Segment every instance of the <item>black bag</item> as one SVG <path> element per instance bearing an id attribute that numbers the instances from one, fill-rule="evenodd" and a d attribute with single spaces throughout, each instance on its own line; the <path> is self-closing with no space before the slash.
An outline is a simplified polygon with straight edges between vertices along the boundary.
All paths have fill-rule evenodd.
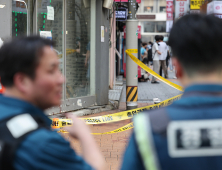
<path id="1" fill-rule="evenodd" d="M 145 58 L 144 58 L 142 62 L 145 64 L 149 64 L 147 63 L 149 62 L 147 57 Z"/>
<path id="2" fill-rule="evenodd" d="M 148 61 L 152 61 L 151 62 L 153 61 L 152 52 L 152 48 L 148 50 Z"/>

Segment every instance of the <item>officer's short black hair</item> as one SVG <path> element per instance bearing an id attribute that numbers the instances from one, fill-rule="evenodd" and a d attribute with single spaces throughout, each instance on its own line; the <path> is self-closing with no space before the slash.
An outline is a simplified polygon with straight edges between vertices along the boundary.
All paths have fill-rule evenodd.
<path id="1" fill-rule="evenodd" d="M 164 36 L 160 35 L 160 40 L 162 40 L 163 42 Z"/>
<path id="2" fill-rule="evenodd" d="M 155 38 L 156 41 L 159 41 L 160 40 L 160 36 L 158 35 L 156 35 Z"/>
<path id="3" fill-rule="evenodd" d="M 8 87 L 13 86 L 14 82 L 13 81 L 14 75 L 19 72 L 26 74 L 28 76 L 33 79 L 35 78 L 35 71 L 37 66 L 38 66 L 40 58 L 43 54 L 43 49 L 46 45 L 51 47 L 54 45 L 53 41 L 46 39 L 41 38 L 38 36 L 31 36 L 29 37 L 23 37 L 17 38 L 11 41 L 4 44 L 0 49 L 0 72 L 1 82 L 3 86 Z"/>
<path id="4" fill-rule="evenodd" d="M 146 46 L 148 44 L 144 42 L 143 41 L 142 46 Z"/>
<path id="5" fill-rule="evenodd" d="M 194 75 L 195 73 L 199 73 L 203 74 L 215 72 L 216 71 L 222 69 L 222 20 L 211 15 L 191 14 L 193 15 L 187 15 L 183 17 L 176 22 L 171 30 L 169 40 L 169 44 L 172 48 L 173 56 L 177 58 L 181 64 L 186 73 L 190 76 Z"/>

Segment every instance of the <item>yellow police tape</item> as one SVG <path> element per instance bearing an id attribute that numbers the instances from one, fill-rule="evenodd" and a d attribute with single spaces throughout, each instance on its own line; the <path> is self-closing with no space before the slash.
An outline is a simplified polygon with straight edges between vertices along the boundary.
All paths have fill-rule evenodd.
<path id="1" fill-rule="evenodd" d="M 167 106 L 171 104 L 176 100 L 180 99 L 182 94 L 163 101 L 157 104 L 152 105 L 126 111 L 100 116 L 85 118 L 80 118 L 83 120 L 88 124 L 99 124 L 115 122 L 129 119 L 134 118 L 132 117 L 140 112 L 147 110 L 152 110 L 158 108 Z M 183 87 L 171 82 L 160 76 L 139 60 L 131 53 L 136 53 L 139 51 L 136 49 L 127 49 L 126 52 L 134 62 L 146 71 L 148 72 L 165 83 L 178 90 L 183 91 Z M 52 128 L 57 129 L 55 128 L 60 128 L 71 125 L 70 120 L 72 119 L 62 119 L 54 118 L 52 122 Z M 101 133 L 91 133 L 95 135 L 109 134 L 116 133 L 131 129 L 133 128 L 133 122 L 124 126 L 113 131 Z M 67 131 L 61 130 L 57 132 L 67 133 Z"/>
<path id="2" fill-rule="evenodd" d="M 134 62 L 146 71 L 148 72 L 155 77 L 159 79 L 163 82 L 180 91 L 183 91 L 183 87 L 180 86 L 176 84 L 171 82 L 172 81 L 167 80 L 152 70 L 138 59 L 132 54 L 130 50 L 127 50 L 125 51 Z"/>
<path id="3" fill-rule="evenodd" d="M 98 116 L 86 118 L 80 118 L 85 121 L 86 124 L 99 124 L 116 122 L 130 119 L 134 117 L 134 115 L 139 114 L 137 113 L 142 112 L 147 110 L 151 110 L 167 106 L 171 104 L 175 101 L 180 99 L 181 97 L 181 95 L 177 95 L 177 96 L 171 98 L 163 101 L 157 104 L 155 104 L 139 108 L 121 112 L 110 114 L 102 116 Z M 64 119 L 54 118 L 52 122 L 52 128 L 56 129 L 57 128 L 61 128 L 67 126 L 72 125 L 72 123 L 71 119 Z"/>
<path id="4" fill-rule="evenodd" d="M 158 108 L 167 106 L 171 104 L 175 101 L 181 98 L 181 95 L 177 95 L 177 96 L 171 98 L 163 101 L 157 104 L 155 104 L 139 108 L 126 111 L 110 114 L 102 116 L 91 117 L 87 118 L 80 118 L 83 120 L 88 124 L 99 124 L 115 122 L 129 119 L 134 118 L 132 117 L 140 112 L 147 110 L 152 110 Z"/>
<path id="5" fill-rule="evenodd" d="M 175 101 L 180 99 L 182 95 L 182 94 L 163 101 L 157 104 L 152 105 L 130 110 L 107 115 L 94 117 L 88 118 L 80 118 L 83 120 L 88 124 L 98 124 L 115 122 L 124 120 L 131 119 L 132 118 L 140 112 L 147 110 L 151 110 L 167 106 L 171 104 Z M 71 126 L 72 124 L 72 120 L 70 119 L 65 119 L 53 118 L 52 121 L 52 127 L 53 129 L 57 129 L 62 128 L 66 126 Z M 94 135 L 99 135 L 116 133 L 125 131 L 133 128 L 133 122 L 126 125 L 115 130 L 109 132 L 99 133 L 91 133 Z M 68 133 L 67 131 L 60 129 L 62 130 L 58 131 L 60 133 Z M 86 121 L 90 121 L 88 120 L 89 118 L 91 122 L 93 119 L 94 121 L 90 123 Z M 104 118 L 109 117 L 109 120 Z"/>
<path id="6" fill-rule="evenodd" d="M 122 127 L 112 131 L 101 133 L 90 133 L 93 135 L 101 135 L 110 134 L 117 133 L 132 129 L 134 126 L 133 127 L 133 122 L 130 123 Z M 58 131 L 56 132 L 60 133 L 70 133 L 68 131 L 61 129 Z"/>

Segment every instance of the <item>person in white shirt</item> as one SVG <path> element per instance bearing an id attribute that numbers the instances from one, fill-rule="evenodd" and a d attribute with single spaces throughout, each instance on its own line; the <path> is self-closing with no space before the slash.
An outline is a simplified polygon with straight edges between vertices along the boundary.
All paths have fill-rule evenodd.
<path id="1" fill-rule="evenodd" d="M 160 40 L 160 36 L 156 35 L 155 38 L 156 42 L 154 43 L 152 48 L 153 64 L 153 71 L 155 71 L 158 75 L 159 73 L 160 68 L 159 61 L 159 57 L 161 54 L 161 52 L 159 50 L 158 44 Z M 151 83 L 158 83 L 160 82 L 156 81 L 156 79 L 153 75 Z"/>
<path id="2" fill-rule="evenodd" d="M 3 42 L 1 38 L 0 39 L 0 49 L 3 44 Z"/>
<path id="3" fill-rule="evenodd" d="M 167 55 L 168 49 L 167 44 L 164 42 L 163 41 L 164 37 L 162 36 L 160 36 L 159 49 L 159 50 L 161 53 L 159 61 L 160 65 L 160 76 L 162 76 L 162 69 L 163 69 L 165 77 L 166 78 L 168 78 L 168 74 L 166 62 Z"/>

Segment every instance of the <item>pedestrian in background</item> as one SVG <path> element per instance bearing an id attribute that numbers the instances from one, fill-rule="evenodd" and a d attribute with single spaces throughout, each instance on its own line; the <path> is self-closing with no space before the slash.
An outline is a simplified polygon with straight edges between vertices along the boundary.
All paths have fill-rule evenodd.
<path id="1" fill-rule="evenodd" d="M 52 121 L 45 115 L 44 110 L 61 104 L 62 94 L 62 87 L 64 82 L 64 78 L 60 71 L 58 56 L 52 47 L 53 45 L 52 41 L 38 37 L 28 37 L 24 38 L 20 38 L 4 44 L 0 50 L 0 72 L 1 82 L 5 88 L 4 94 L 0 96 L 0 148 L 0 169 L 6 170 L 11 169 L 16 169 L 31 170 L 35 169 L 56 170 L 64 170 L 77 169 L 81 170 L 104 169 L 104 160 L 86 124 L 81 120 L 69 114 L 69 118 L 72 119 L 73 125 L 66 128 L 71 136 L 79 140 L 83 151 L 83 157 L 78 156 L 75 151 L 71 148 L 70 143 L 63 138 L 60 134 L 51 130 Z"/>
<path id="2" fill-rule="evenodd" d="M 148 59 L 149 65 L 153 65 L 153 60 L 152 53 L 152 49 L 153 43 L 151 42 L 149 42 L 147 46 L 148 48 Z"/>
<path id="3" fill-rule="evenodd" d="M 174 25 L 170 32 L 169 43 L 173 52 L 173 62 L 176 67 L 178 79 L 184 88 L 184 93 L 181 99 L 166 107 L 138 114 L 134 119 L 134 131 L 127 147 L 123 161 L 122 170 L 205 170 L 221 170 L 222 168 L 222 92 L 222 76 L 221 72 L 222 68 L 222 43 L 221 39 L 222 35 L 222 20 L 211 15 L 204 16 L 204 15 L 193 14 L 187 15 L 179 19 Z"/>
<path id="4" fill-rule="evenodd" d="M 153 63 L 153 71 L 157 73 L 158 74 L 159 74 L 160 66 L 159 61 L 159 57 L 161 54 L 161 52 L 159 50 L 159 44 L 158 44 L 160 40 L 160 36 L 156 35 L 155 38 L 156 41 L 153 45 L 152 49 Z M 156 84 L 154 83 L 158 84 L 159 83 L 155 77 L 153 76 L 152 75 L 152 79 L 151 83 Z"/>
<path id="5" fill-rule="evenodd" d="M 0 49 L 3 44 L 3 42 L 1 38 L 0 39 Z"/>
<path id="6" fill-rule="evenodd" d="M 168 72 L 167 68 L 166 61 L 168 50 L 168 48 L 165 42 L 163 42 L 164 37 L 161 35 L 160 38 L 159 46 L 159 50 L 161 53 L 159 61 L 160 63 L 160 76 L 162 76 L 162 71 L 163 69 L 164 73 L 165 78 L 168 78 Z"/>
<path id="7" fill-rule="evenodd" d="M 148 61 L 147 56 L 147 50 L 146 49 L 147 43 L 142 42 L 144 43 L 142 43 L 141 52 L 141 61 L 145 64 L 147 64 Z"/>

